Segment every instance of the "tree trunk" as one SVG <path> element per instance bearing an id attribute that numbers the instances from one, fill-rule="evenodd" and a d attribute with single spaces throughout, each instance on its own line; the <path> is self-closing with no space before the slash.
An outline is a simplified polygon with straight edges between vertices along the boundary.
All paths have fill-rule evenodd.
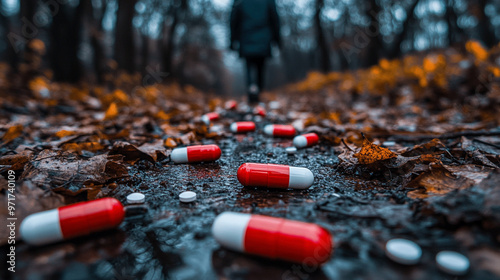
<path id="1" fill-rule="evenodd" d="M 419 2 L 419 0 L 414 0 L 413 4 L 412 4 L 406 12 L 407 16 L 403 24 L 402 32 L 396 36 L 395 42 L 394 42 L 392 50 L 390 53 L 389 58 L 393 59 L 398 57 L 402 54 L 401 49 L 401 45 L 403 42 L 410 29 L 411 25 L 414 21 L 415 17 L 415 10 Z"/>
<path id="2" fill-rule="evenodd" d="M 478 34 L 479 39 L 489 48 L 493 47 L 496 42 L 495 33 L 491 23 L 491 21 L 488 17 L 485 12 L 485 8 L 488 3 L 488 0 L 478 0 L 477 5 L 476 12 L 476 16 L 479 21 L 477 26 Z"/>
<path id="3" fill-rule="evenodd" d="M 175 33 L 180 20 L 181 13 L 183 13 L 187 10 L 188 4 L 188 0 L 180 0 L 180 3 L 172 6 L 172 15 L 173 19 L 171 24 L 168 30 L 168 34 L 166 46 L 163 47 L 162 58 L 163 65 L 162 70 L 168 74 L 170 78 L 174 78 L 175 74 L 173 70 L 173 60 L 174 50 L 175 46 L 174 45 Z"/>
<path id="4" fill-rule="evenodd" d="M 330 72 L 331 68 L 330 55 L 328 45 L 323 28 L 321 24 L 321 13 L 324 6 L 324 0 L 316 0 L 315 4 L 315 8 L 314 23 L 316 34 L 317 47 L 320 53 L 320 70 L 324 73 Z"/>
<path id="5" fill-rule="evenodd" d="M 106 7 L 104 3 L 102 3 L 102 9 L 97 15 L 94 12 L 95 7 L 93 5 L 91 0 L 81 0 L 86 2 L 87 6 L 87 19 L 91 22 L 89 23 L 90 29 L 90 43 L 93 50 L 92 65 L 93 63 L 94 72 L 98 83 L 100 84 L 104 83 L 104 75 L 106 64 L 106 58 L 102 44 L 104 34 L 102 25 L 102 21 L 106 10 Z"/>
<path id="6" fill-rule="evenodd" d="M 119 68 L 131 73 L 135 73 L 135 49 L 133 31 L 133 19 L 135 12 L 135 5 L 138 0 L 129 0 L 125 1 L 118 1 L 119 4 L 117 14 L 115 30 L 114 56 Z"/>
<path id="7" fill-rule="evenodd" d="M 54 15 L 50 31 L 51 66 L 54 72 L 54 80 L 58 81 L 74 83 L 80 80 L 82 73 L 82 66 L 78 57 L 78 51 L 81 40 L 82 21 L 84 10 L 85 1 L 81 1 L 75 10 L 70 7 L 61 5 L 59 12 Z"/>
<path id="8" fill-rule="evenodd" d="M 463 42 L 465 37 L 465 31 L 459 26 L 458 25 L 458 17 L 455 11 L 454 6 L 455 0 L 449 0 L 447 4 L 446 16 L 448 24 L 448 37 L 449 45 L 451 46 L 457 43 Z"/>
<path id="9" fill-rule="evenodd" d="M 382 44 L 379 22 L 378 16 L 380 15 L 381 9 L 379 5 L 376 0 L 370 0 L 369 3 L 370 7 L 367 12 L 367 14 L 372 20 L 371 28 L 377 31 L 375 36 L 371 36 L 371 34 L 365 34 L 369 39 L 368 47 L 366 49 L 362 63 L 362 67 L 369 67 L 377 64 L 381 56 Z"/>

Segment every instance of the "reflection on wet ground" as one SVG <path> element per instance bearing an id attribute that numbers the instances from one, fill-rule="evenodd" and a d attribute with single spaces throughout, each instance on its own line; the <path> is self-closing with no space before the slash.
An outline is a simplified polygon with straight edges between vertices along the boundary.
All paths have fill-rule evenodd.
<path id="1" fill-rule="evenodd" d="M 341 175 L 338 171 L 338 159 L 331 146 L 322 145 L 298 151 L 294 156 L 287 155 L 284 148 L 292 145 L 290 139 L 270 139 L 253 132 L 249 137 L 240 135 L 216 142 L 221 148 L 223 153 L 221 159 L 214 163 L 192 164 L 174 164 L 168 161 L 148 168 L 138 168 L 139 164 L 130 168 L 131 179 L 127 182 L 120 184 L 113 196 L 125 203 L 127 194 L 137 191 L 145 193 L 149 211 L 128 217 L 118 230 L 105 232 L 67 242 L 35 248 L 23 244 L 18 246 L 18 268 L 17 279 L 247 279 L 398 279 L 406 278 L 423 279 L 444 279 L 432 262 L 432 254 L 425 253 L 422 265 L 412 268 L 402 267 L 388 261 L 383 254 L 383 242 L 394 236 L 407 236 L 418 240 L 422 238 L 423 249 L 432 252 L 434 244 L 425 244 L 425 240 L 436 240 L 436 244 L 447 244 L 451 247 L 456 246 L 454 239 L 446 230 L 427 232 L 421 227 L 413 227 L 410 208 L 403 193 L 370 184 Z M 268 215 L 317 223 L 332 232 L 336 249 L 331 260 L 321 268 L 271 261 L 222 249 L 211 236 L 211 226 L 215 217 L 223 211 L 233 211 Z M 237 181 L 236 172 L 239 166 L 246 162 L 285 164 L 309 168 L 315 176 L 314 184 L 309 190 L 277 190 L 245 188 Z M 188 190 L 197 192 L 197 201 L 189 204 L 180 203 L 178 194 Z M 488 275 L 476 274 L 484 279 L 492 279 Z"/>

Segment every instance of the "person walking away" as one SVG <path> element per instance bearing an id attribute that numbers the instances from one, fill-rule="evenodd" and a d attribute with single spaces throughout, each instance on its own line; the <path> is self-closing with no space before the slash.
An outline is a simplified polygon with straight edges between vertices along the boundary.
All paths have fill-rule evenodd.
<path id="1" fill-rule="evenodd" d="M 259 103 L 259 93 L 263 90 L 264 82 L 264 70 L 266 58 L 271 57 L 271 45 L 274 44 L 279 48 L 281 47 L 280 22 L 276 7 L 276 0 L 235 0 L 233 4 L 230 20 L 230 48 L 239 52 L 240 57 L 244 58 L 246 62 L 246 71 L 247 91 L 249 103 Z"/>

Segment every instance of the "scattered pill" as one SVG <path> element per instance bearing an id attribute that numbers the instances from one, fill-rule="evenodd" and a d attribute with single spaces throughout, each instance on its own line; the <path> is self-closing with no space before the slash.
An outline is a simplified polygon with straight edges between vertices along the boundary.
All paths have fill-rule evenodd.
<path id="1" fill-rule="evenodd" d="M 291 137 L 295 136 L 296 132 L 295 128 L 293 126 L 289 125 L 266 125 L 264 128 L 264 133 L 270 136 L 281 137 Z"/>
<path id="2" fill-rule="evenodd" d="M 388 147 L 395 146 L 396 144 L 396 142 L 392 141 L 385 141 L 381 144 L 384 146 Z"/>
<path id="3" fill-rule="evenodd" d="M 220 117 L 218 113 L 216 112 L 211 112 L 206 114 L 201 117 L 201 120 L 208 125 L 209 124 L 213 121 L 218 120 Z"/>
<path id="4" fill-rule="evenodd" d="M 297 153 L 297 148 L 295 147 L 287 147 L 286 150 L 287 154 L 293 154 Z"/>
<path id="5" fill-rule="evenodd" d="M 129 194 L 126 199 L 129 204 L 137 204 L 144 203 L 145 201 L 145 195 L 141 193 L 131 193 L 133 194 Z"/>
<path id="6" fill-rule="evenodd" d="M 268 105 L 271 110 L 275 110 L 280 108 L 281 106 L 281 104 L 277 101 L 273 101 L 269 102 L 269 105 Z"/>
<path id="7" fill-rule="evenodd" d="M 217 216 L 212 226 L 212 233 L 215 239 L 222 245 L 230 249 L 273 259 L 277 259 L 310 265 L 318 265 L 326 262 L 330 257 L 332 253 L 332 238 L 329 232 L 315 224 L 265 216 L 231 212 L 225 212 Z"/>
<path id="8" fill-rule="evenodd" d="M 413 242 L 409 240 L 403 239 L 392 239 L 386 243 L 386 249 L 385 251 L 387 256 L 392 260 L 398 263 L 406 265 L 413 265 L 418 263 L 421 259 L 422 253 L 420 246 Z"/>
<path id="9" fill-rule="evenodd" d="M 237 178 L 242 185 L 248 187 L 258 187 L 281 188 L 304 189 L 309 188 L 312 184 L 314 180 L 314 176 L 310 170 L 306 168 L 288 166 L 288 165 L 269 164 L 249 163 L 244 163 L 239 168 L 237 172 Z"/>
<path id="10" fill-rule="evenodd" d="M 196 193 L 191 191 L 184 191 L 186 192 L 182 192 L 179 196 L 180 201 L 186 203 L 192 202 L 196 200 Z"/>
<path id="11" fill-rule="evenodd" d="M 117 227 L 124 220 L 124 209 L 121 203 L 117 200 L 113 198 L 103 198 L 97 200 L 73 204 L 50 210 L 28 215 L 22 222 L 20 228 L 20 234 L 22 238 L 26 243 L 34 245 L 41 245 L 81 236 L 100 231 Z"/>
<path id="12" fill-rule="evenodd" d="M 255 131 L 256 126 L 254 122 L 246 121 L 248 122 L 236 122 L 231 124 L 230 129 L 233 133 L 243 133 Z"/>
<path id="13" fill-rule="evenodd" d="M 172 151 L 171 156 L 172 161 L 176 163 L 188 163 L 208 161 L 214 161 L 220 158 L 221 154 L 220 148 L 216 145 L 198 145 L 196 146 L 192 146 L 181 148 L 176 148 Z"/>
<path id="14" fill-rule="evenodd" d="M 265 117 L 267 114 L 266 110 L 261 106 L 256 106 L 254 109 L 253 113 L 260 116 Z"/>
<path id="15" fill-rule="evenodd" d="M 228 110 L 233 110 L 237 109 L 238 103 L 234 100 L 230 100 L 225 103 L 225 108 Z"/>
<path id="16" fill-rule="evenodd" d="M 436 256 L 436 261 L 439 268 L 443 271 L 452 275 L 456 275 L 458 276 L 466 274 L 470 267 L 470 263 L 467 257 L 459 253 L 451 251 L 440 251 Z"/>
<path id="17" fill-rule="evenodd" d="M 319 139 L 318 135 L 315 133 L 310 133 L 306 134 L 297 136 L 293 139 L 293 143 L 295 147 L 300 148 L 302 148 L 314 145 L 318 143 Z"/>

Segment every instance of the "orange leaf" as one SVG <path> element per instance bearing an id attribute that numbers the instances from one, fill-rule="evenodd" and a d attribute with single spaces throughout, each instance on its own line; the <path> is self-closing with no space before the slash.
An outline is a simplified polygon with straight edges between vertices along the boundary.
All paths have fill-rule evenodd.
<path id="1" fill-rule="evenodd" d="M 398 156 L 391 151 L 385 148 L 376 145 L 371 143 L 368 139 L 364 138 L 362 149 L 357 153 L 352 156 L 357 157 L 360 164 L 370 164 L 378 161 L 393 158 Z"/>
<path id="2" fill-rule="evenodd" d="M 21 125 L 14 125 L 16 126 L 11 126 L 7 131 L 2 138 L 2 139 L 5 145 L 6 144 L 12 141 L 21 135 L 21 134 L 23 130 L 23 126 Z"/>
<path id="3" fill-rule="evenodd" d="M 107 120 L 115 118 L 118 114 L 118 110 L 117 106 L 113 101 L 109 107 L 106 112 L 105 115 L 104 120 Z"/>
<path id="4" fill-rule="evenodd" d="M 169 148 L 174 148 L 178 145 L 177 144 L 172 138 L 168 138 L 167 140 L 166 138 L 164 145 Z"/>
<path id="5" fill-rule="evenodd" d="M 73 135 L 76 133 L 74 131 L 62 130 L 61 130 L 56 133 L 55 134 L 56 137 L 61 138 Z"/>

